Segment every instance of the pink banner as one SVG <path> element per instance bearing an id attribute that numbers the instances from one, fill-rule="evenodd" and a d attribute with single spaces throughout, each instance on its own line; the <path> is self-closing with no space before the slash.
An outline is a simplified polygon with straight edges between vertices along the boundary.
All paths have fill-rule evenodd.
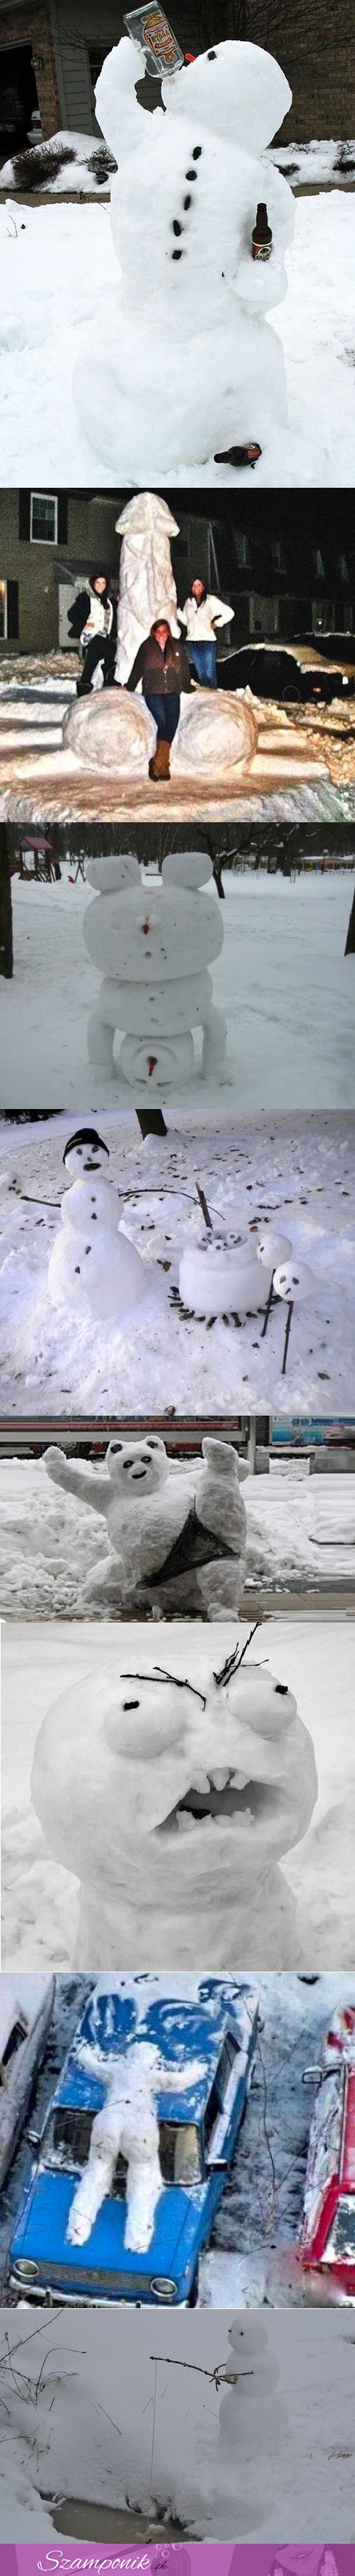
<path id="1" fill-rule="evenodd" d="M 143 2541 L 119 2546 L 58 2540 L 54 2535 L 51 2545 L 0 2546 L 0 2576 L 71 2576 L 71 2571 L 96 2576 L 110 2576 L 110 2570 L 128 2570 L 132 2576 L 168 2576 L 201 2576 L 206 2544 L 162 2542 L 145 2546 Z M 310 2547 L 294 2544 L 222 2545 L 208 2542 L 208 2576 L 355 2576 L 355 2545 L 318 2544 Z"/>

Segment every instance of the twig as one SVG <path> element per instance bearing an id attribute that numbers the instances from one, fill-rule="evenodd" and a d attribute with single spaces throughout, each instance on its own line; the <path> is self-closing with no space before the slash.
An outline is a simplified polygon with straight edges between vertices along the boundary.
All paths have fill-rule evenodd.
<path id="1" fill-rule="evenodd" d="M 211 1219 L 205 1194 L 198 1181 L 196 1179 L 196 1188 L 204 1219 L 206 1226 L 211 1230 Z"/>
<path id="2" fill-rule="evenodd" d="M 214 1672 L 214 1679 L 218 1687 L 226 1684 L 234 1672 L 238 1671 L 255 1633 L 256 1633 L 259 1622 L 255 1622 L 245 1642 L 241 1652 L 239 1652 L 239 1640 L 232 1655 L 226 1659 L 225 1665 L 218 1673 Z"/>

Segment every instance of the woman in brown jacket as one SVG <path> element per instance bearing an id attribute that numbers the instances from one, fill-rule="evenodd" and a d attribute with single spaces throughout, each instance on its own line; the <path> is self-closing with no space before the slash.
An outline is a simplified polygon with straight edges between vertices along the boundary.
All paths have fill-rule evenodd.
<path id="1" fill-rule="evenodd" d="M 190 665 L 184 644 L 181 639 L 173 636 L 168 621 L 163 616 L 154 622 L 149 635 L 138 649 L 126 686 L 131 693 L 141 680 L 144 700 L 157 725 L 157 742 L 154 758 L 150 765 L 150 774 L 155 778 L 168 777 L 170 773 L 169 750 L 179 722 L 181 694 L 189 692 L 191 687 Z"/>

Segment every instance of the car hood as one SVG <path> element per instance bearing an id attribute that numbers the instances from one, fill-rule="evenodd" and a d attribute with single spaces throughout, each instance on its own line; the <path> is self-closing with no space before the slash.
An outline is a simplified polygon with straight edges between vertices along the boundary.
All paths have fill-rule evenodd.
<path id="1" fill-rule="evenodd" d="M 125 2200 L 105 2198 L 88 2238 L 82 2246 L 71 2244 L 67 2236 L 67 2227 L 75 2189 L 75 2179 L 63 2171 L 55 2174 L 43 2168 L 36 2176 L 11 2243 L 10 2258 L 12 2264 L 22 2258 L 39 2263 L 49 2282 L 55 2279 L 58 2263 L 76 2281 L 90 2273 L 124 2272 L 130 2275 L 174 2274 L 178 2263 L 180 2275 L 188 2261 L 195 2242 L 202 2209 L 208 2188 L 207 2181 L 186 2192 L 182 2187 L 163 2187 L 156 2209 L 149 2246 L 143 2250 L 134 2250 L 125 2244 L 127 2208 Z"/>

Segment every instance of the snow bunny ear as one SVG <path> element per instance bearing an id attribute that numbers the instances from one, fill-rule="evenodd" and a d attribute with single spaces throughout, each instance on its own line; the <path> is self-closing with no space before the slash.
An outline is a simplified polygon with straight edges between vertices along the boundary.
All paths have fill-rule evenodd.
<path id="1" fill-rule="evenodd" d="M 165 857 L 162 867 L 162 877 L 165 885 L 176 885 L 188 890 L 195 892 L 203 885 L 211 881 L 213 874 L 212 864 L 208 854 L 197 851 L 186 851 L 176 852 L 170 851 Z"/>
<path id="2" fill-rule="evenodd" d="M 100 892 L 124 892 L 127 886 L 136 885 L 141 883 L 138 859 L 133 853 L 120 855 L 110 854 L 93 859 L 87 863 L 86 870 L 87 881 L 96 890 Z"/>
<path id="3" fill-rule="evenodd" d="M 228 40 L 161 82 L 164 107 L 169 113 L 195 119 L 196 131 L 191 138 L 191 147 L 203 146 L 203 128 L 208 128 L 237 143 L 250 155 L 263 151 L 272 140 L 292 104 L 292 94 L 286 77 L 271 55 L 252 43 Z"/>

